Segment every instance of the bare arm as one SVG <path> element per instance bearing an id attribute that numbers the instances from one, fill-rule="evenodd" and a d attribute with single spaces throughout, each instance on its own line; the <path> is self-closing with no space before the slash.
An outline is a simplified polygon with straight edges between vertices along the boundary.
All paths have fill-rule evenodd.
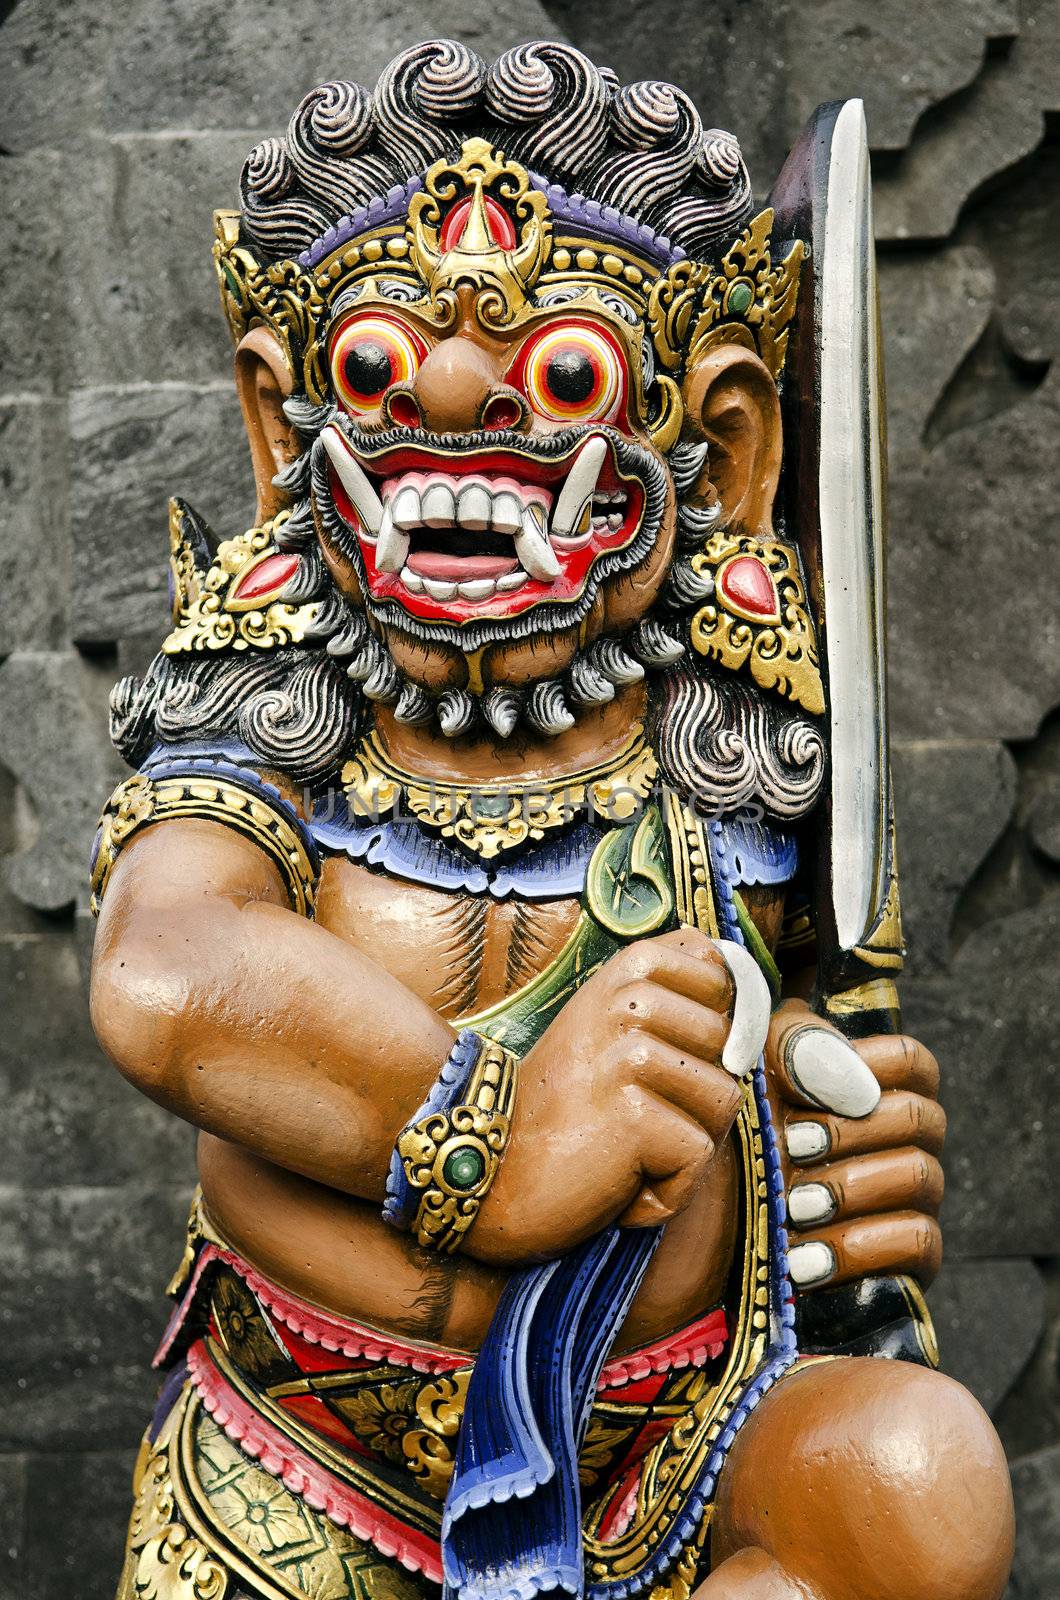
<path id="1" fill-rule="evenodd" d="M 143 830 L 126 847 L 112 871 L 97 930 L 92 977 L 92 1018 L 99 1041 L 119 1070 L 149 1096 L 195 1125 L 314 1180 L 367 1199 L 381 1200 L 395 1135 L 423 1101 L 456 1036 L 447 1022 L 379 965 L 337 936 L 290 910 L 279 872 L 256 846 L 213 821 L 172 819 Z"/>

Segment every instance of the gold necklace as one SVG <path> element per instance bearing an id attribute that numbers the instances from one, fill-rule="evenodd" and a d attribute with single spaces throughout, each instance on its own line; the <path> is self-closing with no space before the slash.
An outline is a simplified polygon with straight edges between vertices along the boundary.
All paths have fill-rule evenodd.
<path id="1" fill-rule="evenodd" d="M 456 841 L 485 861 L 569 823 L 582 811 L 613 823 L 629 820 L 649 796 L 659 770 L 640 723 L 634 724 L 630 738 L 616 754 L 581 771 L 549 778 L 519 778 L 469 784 L 422 777 L 397 765 L 387 754 L 374 729 L 366 734 L 343 769 L 340 777 L 354 817 L 376 820 L 406 808 L 418 823 Z"/>

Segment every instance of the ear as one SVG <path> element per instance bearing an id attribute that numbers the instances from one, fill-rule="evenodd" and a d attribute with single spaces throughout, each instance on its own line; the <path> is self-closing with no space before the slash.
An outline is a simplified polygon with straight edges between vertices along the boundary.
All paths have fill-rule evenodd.
<path id="1" fill-rule="evenodd" d="M 780 405 L 775 382 L 757 353 L 739 344 L 723 344 L 707 351 L 686 376 L 683 390 L 687 422 L 710 445 L 706 473 L 722 501 L 724 521 L 750 533 L 765 534 L 771 531 L 773 505 L 777 491 L 782 454 L 782 435 Z"/>
<path id="2" fill-rule="evenodd" d="M 283 508 L 286 498 L 272 485 L 272 478 L 296 456 L 298 448 L 293 428 L 284 415 L 281 404 L 293 391 L 293 378 L 281 345 L 273 333 L 262 325 L 250 330 L 240 341 L 235 354 L 236 385 L 250 448 L 257 495 L 256 525 L 260 525 Z"/>

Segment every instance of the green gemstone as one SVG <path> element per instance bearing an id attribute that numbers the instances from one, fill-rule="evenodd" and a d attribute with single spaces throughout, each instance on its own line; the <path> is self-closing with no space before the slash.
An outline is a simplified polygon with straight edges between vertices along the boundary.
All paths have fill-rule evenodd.
<path id="1" fill-rule="evenodd" d="M 477 793 L 472 794 L 472 811 L 475 816 L 485 819 L 502 819 L 507 816 L 510 808 L 510 798 L 508 794 L 503 792 L 499 794 Z"/>
<path id="2" fill-rule="evenodd" d="M 443 1176 L 450 1187 L 457 1190 L 469 1190 L 474 1188 L 480 1181 L 485 1171 L 485 1160 L 480 1151 L 469 1147 L 461 1147 L 451 1153 L 447 1158 L 443 1166 Z"/>
<path id="3" fill-rule="evenodd" d="M 730 289 L 727 302 L 727 310 L 734 315 L 741 315 L 747 311 L 753 301 L 753 293 L 751 287 L 745 283 L 738 282 Z"/>

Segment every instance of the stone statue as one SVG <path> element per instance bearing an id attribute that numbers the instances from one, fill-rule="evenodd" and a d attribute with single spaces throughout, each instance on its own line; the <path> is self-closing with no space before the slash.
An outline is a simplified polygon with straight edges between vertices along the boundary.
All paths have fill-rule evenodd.
<path id="1" fill-rule="evenodd" d="M 667 83 L 628 84 L 562 44 L 523 44 L 488 66 L 461 44 L 439 40 L 407 49 L 374 86 L 327 82 L 245 161 L 238 211 L 217 213 L 214 253 L 259 493 L 255 528 L 219 542 L 189 504 L 170 502 L 172 628 L 148 674 L 113 691 L 113 737 L 134 771 L 106 807 L 95 851 L 93 1021 L 106 1052 L 141 1090 L 198 1127 L 200 1183 L 158 1362 L 163 1387 L 138 1463 L 121 1599 L 520 1600 L 559 1591 L 596 1600 L 994 1600 L 1005 1588 L 1012 1514 L 1002 1449 L 973 1398 L 940 1374 L 922 1289 L 939 1265 L 942 1128 L 934 1058 L 897 1029 L 901 938 L 889 798 L 883 657 L 881 400 L 867 159 L 860 102 L 821 107 L 758 211 L 737 143 Z"/>

